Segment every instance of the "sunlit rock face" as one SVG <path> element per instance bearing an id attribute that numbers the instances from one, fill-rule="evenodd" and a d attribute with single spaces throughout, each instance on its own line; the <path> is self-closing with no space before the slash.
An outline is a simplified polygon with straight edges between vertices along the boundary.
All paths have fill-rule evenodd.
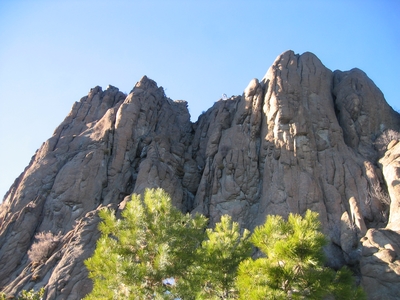
<path id="1" fill-rule="evenodd" d="M 130 194 L 143 192 L 146 188 L 161 187 L 171 194 L 175 206 L 186 212 L 200 212 L 209 217 L 211 226 L 224 214 L 229 214 L 244 227 L 251 229 L 263 223 L 267 214 L 278 214 L 286 217 L 290 212 L 302 214 L 308 209 L 319 212 L 324 232 L 331 239 L 326 251 L 329 266 L 338 267 L 347 264 L 360 274 L 359 279 L 372 299 L 394 299 L 400 293 L 399 260 L 400 253 L 399 220 L 400 144 L 380 138 L 390 131 L 395 141 L 400 128 L 400 117 L 386 102 L 382 94 L 366 74 L 357 69 L 346 72 L 328 70 L 312 52 L 298 55 L 289 50 L 279 56 L 262 79 L 252 79 L 241 95 L 218 101 L 200 117 L 196 123 L 191 123 L 186 101 L 172 101 L 153 80 L 144 76 L 127 96 L 111 85 L 104 91 L 99 87 L 92 88 L 88 95 L 73 105 L 71 112 L 37 152 L 26 169 L 10 188 L 0 208 L 0 286 L 6 294 L 16 294 L 21 290 L 46 286 L 46 299 L 80 299 L 93 288 L 82 261 L 92 254 L 99 234 L 97 210 L 105 206 L 122 209 Z M 38 232 L 60 233 L 60 240 L 39 263 L 30 261 L 28 253 Z"/>

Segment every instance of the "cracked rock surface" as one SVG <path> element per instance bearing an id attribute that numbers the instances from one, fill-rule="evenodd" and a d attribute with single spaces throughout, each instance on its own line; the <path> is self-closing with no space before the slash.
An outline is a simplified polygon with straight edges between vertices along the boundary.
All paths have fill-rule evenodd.
<path id="1" fill-rule="evenodd" d="M 23 289 L 46 287 L 46 299 L 80 299 L 92 289 L 83 261 L 92 254 L 98 234 L 97 210 L 105 206 L 121 210 L 131 194 L 143 192 L 145 188 L 162 187 L 170 194 L 176 206 L 185 212 L 200 212 L 209 217 L 212 226 L 224 214 L 229 214 L 244 227 L 251 229 L 263 223 L 268 214 L 278 214 L 286 217 L 290 212 L 302 214 L 308 209 L 317 211 L 330 244 L 325 248 L 330 266 L 337 268 L 346 264 L 355 270 L 370 299 L 395 299 L 400 290 L 399 264 L 400 202 L 400 145 L 395 138 L 377 150 L 376 141 L 387 132 L 400 132 L 400 116 L 386 102 L 381 92 L 363 72 L 357 69 L 331 72 L 313 53 L 296 54 L 289 51 L 279 55 L 262 80 L 252 79 L 241 95 L 218 101 L 192 124 L 186 101 L 172 101 L 154 81 L 144 76 L 127 96 L 111 85 L 104 91 L 97 86 L 71 108 L 71 112 L 33 157 L 31 162 L 5 195 L 0 211 L 0 289 L 13 296 Z M 27 255 L 38 232 L 50 232 L 61 235 L 59 244 L 39 263 L 32 262 Z"/>

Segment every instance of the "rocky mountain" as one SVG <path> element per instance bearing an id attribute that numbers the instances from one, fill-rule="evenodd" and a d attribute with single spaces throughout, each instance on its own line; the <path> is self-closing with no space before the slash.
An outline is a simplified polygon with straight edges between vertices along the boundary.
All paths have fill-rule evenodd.
<path id="1" fill-rule="evenodd" d="M 46 287 L 46 299 L 80 299 L 91 290 L 92 285 L 83 263 L 92 253 L 99 236 L 97 210 L 106 206 L 120 211 L 132 193 L 140 193 L 149 187 L 162 187 L 171 195 L 175 205 L 185 212 L 200 212 L 209 217 L 212 224 L 218 221 L 221 215 L 229 214 L 244 227 L 251 229 L 263 223 L 267 214 L 287 215 L 291 212 L 302 214 L 308 209 L 319 212 L 324 231 L 331 241 L 326 250 L 329 265 L 336 268 L 346 264 L 356 272 L 370 299 L 397 299 L 400 294 L 400 124 L 400 115 L 387 104 L 382 93 L 362 70 L 331 71 L 312 53 L 297 54 L 289 50 L 279 56 L 262 79 L 252 79 L 242 95 L 218 101 L 192 124 L 186 101 L 172 101 L 154 81 L 144 76 L 127 96 L 111 85 L 104 91 L 98 85 L 73 106 L 70 113 L 38 151 L 7 193 L 0 208 L 0 290 L 13 296 L 23 289 Z"/>

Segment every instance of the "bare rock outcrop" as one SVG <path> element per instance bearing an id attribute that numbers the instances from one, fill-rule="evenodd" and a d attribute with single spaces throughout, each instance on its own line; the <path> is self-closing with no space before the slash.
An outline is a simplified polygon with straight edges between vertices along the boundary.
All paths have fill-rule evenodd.
<path id="1" fill-rule="evenodd" d="M 153 81 L 144 76 L 127 97 L 111 85 L 104 93 L 100 87 L 95 87 L 79 103 L 75 103 L 70 113 L 64 121 L 55 131 L 52 137 L 37 151 L 30 164 L 17 180 L 6 195 L 1 207 L 0 220 L 0 285 L 6 293 L 15 294 L 20 290 L 38 286 L 47 286 L 47 299 L 80 299 L 92 288 L 82 261 L 90 256 L 94 249 L 97 235 L 97 228 L 96 210 L 107 205 L 115 207 L 133 192 L 141 192 L 144 188 L 160 186 L 172 195 L 176 205 L 184 210 L 193 197 L 185 182 L 192 179 L 189 171 L 184 178 L 185 165 L 190 163 L 190 157 L 186 154 L 191 137 L 192 128 L 186 102 L 182 101 L 172 101 L 166 97 L 163 90 Z M 38 270 L 27 254 L 37 232 L 48 232 L 64 235 L 59 247 L 51 257 L 45 257 L 45 264 Z M 85 219 L 89 225 L 80 225 Z"/>
<path id="2" fill-rule="evenodd" d="M 398 115 L 386 102 L 382 93 L 366 75 L 365 73 L 358 69 L 353 69 L 347 72 L 334 71 L 334 85 L 333 94 L 335 98 L 335 104 L 340 125 L 343 131 L 344 139 L 347 145 L 355 149 L 365 157 L 372 161 L 378 159 L 376 149 L 374 149 L 374 142 L 379 134 L 389 129 L 393 129 L 398 131 L 399 125 Z"/>
<path id="3" fill-rule="evenodd" d="M 400 143 L 394 141 L 382 148 L 377 146 L 377 139 L 389 131 L 400 132 L 400 116 L 388 106 L 382 94 L 366 74 L 357 69 L 345 72 L 328 70 L 312 52 L 299 55 L 289 50 L 278 57 L 263 78 L 251 80 L 243 94 L 219 101 L 191 124 L 186 101 L 173 101 L 165 96 L 164 89 L 144 76 L 127 96 L 110 86 L 105 92 L 98 86 L 73 106 L 69 115 L 37 152 L 29 165 L 9 190 L 0 209 L 0 289 L 12 295 L 21 290 L 46 286 L 46 299 L 80 299 L 92 289 L 83 262 L 93 251 L 98 236 L 96 211 L 106 206 L 121 209 L 131 193 L 140 193 L 147 187 L 162 187 L 171 195 L 175 205 L 185 212 L 201 212 L 210 218 L 211 226 L 224 214 L 229 214 L 244 227 L 251 229 L 263 223 L 267 214 L 287 215 L 292 212 L 303 214 L 308 208 L 319 212 L 324 231 L 331 243 L 325 248 L 332 268 L 348 264 L 357 273 L 371 300 L 380 294 L 394 300 L 400 288 L 399 264 L 400 172 Z M 28 252 L 40 231 L 60 234 L 61 240 L 40 263 L 31 261 Z"/>
<path id="4" fill-rule="evenodd" d="M 383 193 L 379 194 L 381 201 L 386 202 L 390 201 L 390 213 L 387 228 L 395 231 L 400 232 L 400 140 L 392 140 L 388 145 L 388 149 L 384 157 L 379 160 L 380 164 L 382 167 L 383 173 L 387 186 L 389 197 Z"/>
<path id="5" fill-rule="evenodd" d="M 390 212 L 388 222 L 386 228 L 371 228 L 362 239 L 362 256 L 360 262 L 362 277 L 362 283 L 369 296 L 369 299 L 396 299 L 400 294 L 400 286 L 399 282 L 400 274 L 400 182 L 400 144 L 398 140 L 392 140 L 388 145 L 388 149 L 384 157 L 379 160 L 387 186 L 389 195 L 380 190 L 374 195 L 381 201 L 390 206 Z"/>

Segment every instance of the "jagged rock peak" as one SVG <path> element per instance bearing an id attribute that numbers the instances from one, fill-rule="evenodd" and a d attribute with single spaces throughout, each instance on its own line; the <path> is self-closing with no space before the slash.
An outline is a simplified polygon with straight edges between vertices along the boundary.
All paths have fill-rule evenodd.
<path id="1" fill-rule="evenodd" d="M 132 93 L 135 89 L 135 88 L 142 89 L 158 89 L 157 83 L 153 80 L 149 78 L 145 75 L 135 84 L 134 88 L 131 90 Z M 160 88 L 162 89 L 161 86 Z"/>
<path id="2" fill-rule="evenodd" d="M 317 211 L 330 242 L 326 249 L 329 264 L 336 268 L 347 264 L 360 274 L 359 278 L 371 299 L 395 299 L 400 292 L 399 186 L 400 116 L 387 105 L 382 93 L 362 71 L 355 69 L 348 71 L 331 71 L 312 53 L 296 54 L 292 51 L 286 51 L 278 57 L 261 80 L 252 79 L 242 95 L 219 101 L 191 124 L 186 101 L 173 101 L 165 96 L 164 89 L 146 76 L 142 77 L 127 96 L 111 85 L 104 91 L 98 86 L 73 105 L 69 114 L 37 152 L 28 166 L 7 193 L 0 210 L 0 289 L 13 296 L 22 289 L 45 287 L 47 299 L 80 299 L 92 289 L 83 261 L 92 254 L 97 238 L 98 208 L 111 207 L 120 211 L 132 193 L 141 193 L 146 188 L 161 187 L 171 195 L 175 206 L 186 212 L 200 212 L 209 217 L 211 226 L 224 214 L 229 214 L 244 227 L 251 229 L 263 223 L 268 214 L 304 213 L 308 208 Z M 38 240 L 35 235 L 51 231 L 57 242 L 39 262 L 33 260 L 27 253 Z"/>

